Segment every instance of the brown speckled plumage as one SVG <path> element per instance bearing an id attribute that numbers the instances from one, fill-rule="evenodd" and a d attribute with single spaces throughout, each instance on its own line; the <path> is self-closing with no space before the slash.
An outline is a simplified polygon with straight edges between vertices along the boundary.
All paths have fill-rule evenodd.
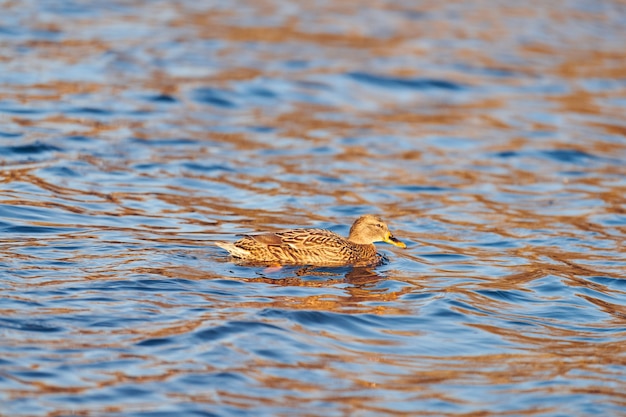
<path id="1" fill-rule="evenodd" d="M 374 242 L 383 241 L 401 247 L 406 247 L 403 243 L 394 238 L 387 226 L 378 216 L 366 215 L 357 219 L 350 230 L 348 239 L 328 230 L 320 229 L 294 229 L 271 233 L 248 235 L 234 243 L 216 242 L 217 245 L 225 249 L 234 257 L 246 262 L 270 264 L 321 265 L 360 265 L 377 263 L 380 259 L 376 252 Z"/>

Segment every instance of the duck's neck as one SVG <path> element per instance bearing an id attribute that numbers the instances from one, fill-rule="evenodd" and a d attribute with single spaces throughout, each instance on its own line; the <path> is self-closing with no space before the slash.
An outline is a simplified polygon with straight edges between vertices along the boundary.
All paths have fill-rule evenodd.
<path id="1" fill-rule="evenodd" d="M 356 244 L 360 245 L 369 246 L 374 246 L 374 245 L 371 241 L 365 240 L 356 236 L 352 234 L 350 234 L 348 238 L 349 241 Z"/>

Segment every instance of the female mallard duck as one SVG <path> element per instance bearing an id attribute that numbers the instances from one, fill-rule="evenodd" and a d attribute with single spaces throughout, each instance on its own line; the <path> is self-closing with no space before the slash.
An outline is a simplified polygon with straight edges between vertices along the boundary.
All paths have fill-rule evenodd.
<path id="1" fill-rule="evenodd" d="M 233 243 L 221 242 L 216 242 L 216 245 L 226 250 L 234 257 L 246 262 L 254 263 L 328 266 L 335 265 L 365 265 L 379 263 L 380 257 L 376 252 L 375 242 L 382 241 L 403 248 L 407 248 L 405 244 L 394 237 L 380 217 L 372 215 L 364 215 L 356 220 L 352 226 L 347 239 L 331 231 L 322 229 L 294 229 L 271 233 L 248 235 Z"/>

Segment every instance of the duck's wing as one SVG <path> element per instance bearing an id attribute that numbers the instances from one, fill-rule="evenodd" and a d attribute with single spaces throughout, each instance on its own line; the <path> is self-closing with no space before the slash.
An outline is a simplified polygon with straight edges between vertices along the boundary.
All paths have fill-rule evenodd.
<path id="1" fill-rule="evenodd" d="M 274 260 L 287 263 L 313 263 L 317 264 L 329 262 L 335 263 L 344 261 L 346 246 L 346 239 L 330 231 L 322 229 L 293 229 L 278 232 L 247 235 L 235 244 L 250 253 L 252 258 Z"/>
<path id="2" fill-rule="evenodd" d="M 346 239 L 329 230 L 321 229 L 291 229 L 273 233 L 263 233 L 256 235 L 247 235 L 247 239 L 252 239 L 255 243 L 267 246 L 280 246 L 296 250 L 309 250 L 322 247 L 329 248 L 345 245 Z"/>

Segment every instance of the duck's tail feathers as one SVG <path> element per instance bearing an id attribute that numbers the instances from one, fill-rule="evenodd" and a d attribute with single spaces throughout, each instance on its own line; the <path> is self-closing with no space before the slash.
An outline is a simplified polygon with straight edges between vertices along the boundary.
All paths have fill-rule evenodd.
<path id="1" fill-rule="evenodd" d="M 217 241 L 215 245 L 224 249 L 230 253 L 233 257 L 240 258 L 246 258 L 250 256 L 250 252 L 237 246 L 232 243 L 227 242 Z"/>

